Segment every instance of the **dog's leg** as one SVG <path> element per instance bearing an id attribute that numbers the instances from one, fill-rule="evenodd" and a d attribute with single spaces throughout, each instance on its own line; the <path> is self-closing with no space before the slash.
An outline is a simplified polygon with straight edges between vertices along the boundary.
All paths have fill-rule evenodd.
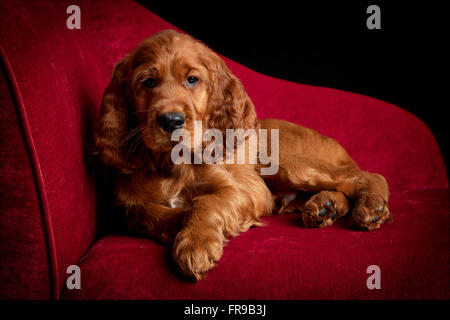
<path id="1" fill-rule="evenodd" d="M 334 210 L 332 209 L 336 203 L 340 208 L 336 218 L 345 214 L 349 209 L 348 198 L 354 201 L 354 207 L 352 213 L 353 220 L 360 228 L 371 230 L 379 228 L 382 223 L 392 220 L 387 204 L 389 195 L 387 183 L 381 175 L 362 171 L 352 162 L 342 166 L 336 166 L 321 160 L 308 158 L 294 153 L 280 158 L 280 166 L 278 175 L 264 177 L 269 186 L 273 188 L 281 187 L 286 190 L 313 192 L 320 192 L 305 203 L 302 216 L 306 226 L 326 226 L 331 224 Z M 324 193 L 320 191 L 336 191 L 333 193 Z M 331 200 L 332 205 L 328 204 Z"/>
<path id="2" fill-rule="evenodd" d="M 362 171 L 341 145 L 333 139 L 324 136 L 315 131 L 286 121 L 271 119 L 260 120 L 261 128 L 268 130 L 268 136 L 272 129 L 279 129 L 279 169 L 276 175 L 262 176 L 271 189 L 280 192 L 292 192 L 305 191 L 309 192 L 332 191 L 340 191 L 355 203 L 352 213 L 353 220 L 359 227 L 370 230 L 378 228 L 384 222 L 392 220 L 388 207 L 388 198 L 389 194 L 387 182 L 381 175 Z M 267 138 L 268 150 L 272 150 L 271 139 Z M 312 206 L 311 210 L 316 211 L 312 201 L 308 206 Z M 320 211 L 324 207 L 316 208 Z M 333 213 L 329 213 L 330 218 Z"/>
<path id="3" fill-rule="evenodd" d="M 193 276 L 198 280 L 202 279 L 206 274 L 206 272 L 213 268 L 222 255 L 224 242 L 227 236 L 232 236 L 239 233 L 238 216 L 238 209 L 230 199 L 238 196 L 235 189 L 230 186 L 216 191 L 210 194 L 206 194 L 196 197 L 193 202 L 191 214 L 185 218 L 182 229 L 176 237 L 173 249 L 173 258 L 177 263 L 182 273 L 187 276 Z"/>
<path id="4" fill-rule="evenodd" d="M 294 154 L 280 161 L 280 174 L 275 177 L 267 177 L 266 181 L 274 185 L 282 185 L 292 190 L 300 190 L 319 193 L 306 202 L 302 210 L 302 217 L 306 226 L 317 226 L 321 227 L 331 225 L 333 221 L 334 213 L 333 209 L 336 205 L 336 218 L 343 216 L 348 212 L 349 208 L 348 198 L 354 201 L 352 217 L 356 225 L 363 229 L 371 230 L 379 228 L 383 222 L 393 221 L 388 206 L 388 200 L 389 194 L 387 182 L 381 175 L 363 171 L 353 164 L 338 167 L 316 159 L 308 159 Z M 290 207 L 297 204 L 295 199 Z M 325 191 L 336 191 L 334 192 L 323 192 Z"/>
<path id="5" fill-rule="evenodd" d="M 212 175 L 204 180 L 208 182 L 198 196 L 193 196 L 190 214 L 185 217 L 182 229 L 176 237 L 173 249 L 173 257 L 183 274 L 187 276 L 193 276 L 198 280 L 202 279 L 209 270 L 213 268 L 222 255 L 225 240 L 235 236 L 254 225 L 261 225 L 259 218 L 270 213 L 272 205 L 270 192 L 262 180 L 255 171 L 247 170 L 239 170 L 240 166 L 234 166 L 233 174 L 222 172 L 217 166 L 215 171 L 208 170 Z"/>
<path id="6" fill-rule="evenodd" d="M 337 219 L 346 215 L 349 211 L 350 206 L 349 199 L 342 192 L 336 191 L 319 191 L 321 192 L 311 195 L 310 193 L 300 192 L 294 192 L 280 193 L 275 195 L 278 201 L 279 205 L 278 213 L 290 213 L 294 212 L 301 213 L 305 226 L 310 227 L 323 227 L 331 225 Z"/>
<path id="7" fill-rule="evenodd" d="M 225 238 L 219 225 L 216 225 L 211 218 L 204 219 L 200 218 L 201 215 L 197 208 L 193 213 L 190 220 L 185 223 L 185 225 L 176 237 L 172 252 L 173 259 L 177 264 L 181 272 L 188 277 L 195 277 L 196 280 L 200 280 L 205 276 L 207 272 L 215 266 L 217 261 L 221 258 L 223 250 L 223 245 Z M 218 223 L 222 225 L 222 220 Z"/>
<path id="8" fill-rule="evenodd" d="M 340 175 L 339 183 L 336 185 L 336 189 L 344 193 L 355 201 L 352 213 L 352 217 L 356 225 L 364 229 L 371 230 L 379 228 L 383 222 L 392 222 L 392 216 L 388 207 L 388 200 L 389 194 L 387 182 L 384 177 L 378 174 L 359 170 L 353 170 Z"/>

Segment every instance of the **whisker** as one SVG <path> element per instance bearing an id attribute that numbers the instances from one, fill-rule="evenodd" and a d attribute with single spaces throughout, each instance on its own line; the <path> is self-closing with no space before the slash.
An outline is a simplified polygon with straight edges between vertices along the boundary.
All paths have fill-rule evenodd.
<path id="1" fill-rule="evenodd" d="M 128 144 L 129 141 L 136 137 L 136 135 L 140 133 L 141 129 L 138 127 L 129 132 L 127 136 L 124 137 L 121 142 L 121 145 L 125 145 Z"/>
<path id="2" fill-rule="evenodd" d="M 135 152 L 136 148 L 140 145 L 143 140 L 143 138 L 144 137 L 140 136 L 131 144 L 128 152 L 132 154 Z"/>
<path id="3" fill-rule="evenodd" d="M 142 130 L 139 130 L 139 136 L 136 136 L 134 133 L 130 139 L 134 139 L 129 145 L 128 151 L 128 155 L 133 154 L 141 143 L 144 141 L 144 135 L 148 133 L 150 130 L 150 128 L 148 127 Z"/>

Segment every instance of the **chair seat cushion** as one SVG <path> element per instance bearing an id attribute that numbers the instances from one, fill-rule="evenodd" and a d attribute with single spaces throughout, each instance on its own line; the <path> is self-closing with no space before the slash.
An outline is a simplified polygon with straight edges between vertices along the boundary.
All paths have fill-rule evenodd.
<path id="1" fill-rule="evenodd" d="M 353 230 L 347 217 L 337 221 L 334 225 L 321 229 L 310 229 L 303 227 L 298 214 L 287 214 L 264 218 L 266 226 L 253 228 L 229 241 L 217 266 L 199 283 L 181 277 L 171 257 L 171 248 L 149 239 L 118 235 L 105 236 L 96 242 L 81 261 L 81 289 L 64 290 L 62 299 L 449 299 L 448 261 L 449 245 L 448 231 L 450 206 L 450 194 L 447 189 L 396 192 L 391 195 L 390 208 L 394 218 L 394 222 L 382 226 L 379 230 L 368 232 Z M 366 283 L 371 274 L 367 274 L 367 268 L 372 265 L 380 266 L 381 288 L 369 290 Z"/>

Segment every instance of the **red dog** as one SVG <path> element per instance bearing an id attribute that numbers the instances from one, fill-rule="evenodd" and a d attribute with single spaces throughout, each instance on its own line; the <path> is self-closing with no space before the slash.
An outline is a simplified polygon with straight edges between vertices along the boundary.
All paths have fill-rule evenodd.
<path id="1" fill-rule="evenodd" d="M 285 121 L 270 119 L 258 120 L 252 103 L 239 80 L 234 76 L 221 59 L 203 44 L 186 35 L 167 30 L 146 39 L 130 54 L 116 65 L 112 80 L 104 94 L 101 111 L 95 134 L 96 149 L 102 161 L 115 171 L 115 198 L 126 210 L 129 228 L 173 245 L 173 257 L 183 273 L 199 280 L 212 268 L 221 257 L 225 240 L 260 223 L 260 218 L 274 212 L 274 201 L 278 206 L 278 212 L 301 211 L 304 224 L 309 227 L 321 227 L 330 225 L 337 219 L 347 214 L 353 201 L 352 219 L 361 228 L 373 230 L 392 218 L 388 209 L 388 185 L 381 175 L 362 171 L 337 142 L 314 131 Z M 277 174 L 261 177 L 258 170 L 266 166 L 248 161 L 244 164 L 217 163 L 213 164 L 174 164 L 171 158 L 171 151 L 174 145 L 170 134 L 181 127 L 191 133 L 194 129 L 194 121 L 200 121 L 204 129 L 213 128 L 225 133 L 225 129 L 279 129 L 279 169 Z M 306 200 L 303 191 L 314 194 Z M 248 142 L 234 148 L 234 153 Z"/>

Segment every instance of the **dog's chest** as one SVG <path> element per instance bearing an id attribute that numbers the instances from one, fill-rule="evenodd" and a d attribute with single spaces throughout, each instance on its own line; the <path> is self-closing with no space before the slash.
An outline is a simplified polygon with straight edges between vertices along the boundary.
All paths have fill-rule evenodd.
<path id="1" fill-rule="evenodd" d="M 185 186 L 176 182 L 169 182 L 165 181 L 160 184 L 160 197 L 159 201 L 163 202 L 165 206 L 172 208 L 181 208 L 186 206 L 186 198 Z"/>
<path id="2" fill-rule="evenodd" d="M 177 172 L 173 172 L 173 177 L 161 176 L 153 176 L 149 187 L 156 191 L 153 197 L 153 201 L 161 203 L 170 208 L 185 208 L 190 206 L 190 202 L 196 191 L 192 183 L 196 181 L 192 170 L 187 170 L 186 168 L 180 167 Z"/>
<path id="3" fill-rule="evenodd" d="M 177 192 L 177 193 L 173 195 L 169 198 L 167 200 L 167 205 L 171 208 L 180 208 L 184 206 L 184 201 L 183 197 L 180 196 L 180 192 Z"/>

